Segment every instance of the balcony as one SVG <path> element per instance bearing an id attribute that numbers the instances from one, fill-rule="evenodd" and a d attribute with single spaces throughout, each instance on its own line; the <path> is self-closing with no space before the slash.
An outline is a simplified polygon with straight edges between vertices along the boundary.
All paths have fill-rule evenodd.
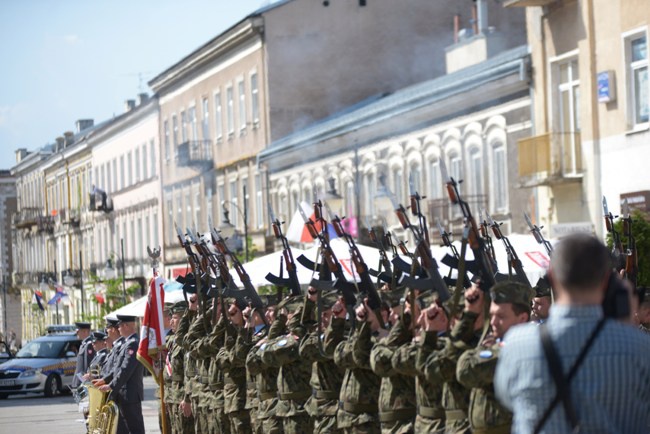
<path id="1" fill-rule="evenodd" d="M 546 6 L 557 1 L 558 0 L 505 0 L 502 4 L 506 7 L 523 7 L 542 6 Z"/>
<path id="2" fill-rule="evenodd" d="M 433 244 L 441 242 L 440 234 L 437 228 L 436 222 L 439 222 L 448 229 L 448 225 L 458 226 L 462 225 L 463 215 L 459 205 L 452 204 L 448 197 L 437 199 L 431 199 L 427 201 L 429 234 L 432 245 Z M 463 195 L 461 191 L 462 199 L 468 203 L 470 209 L 477 220 L 479 210 L 488 209 L 488 198 L 486 194 L 474 195 Z"/>
<path id="3" fill-rule="evenodd" d="M 54 217 L 46 215 L 42 216 L 37 217 L 37 223 L 38 231 L 41 232 L 45 232 L 52 233 L 54 230 Z"/>
<path id="4" fill-rule="evenodd" d="M 198 141 L 189 141 L 179 144 L 177 150 L 177 159 L 179 165 L 193 165 L 212 164 L 212 142 L 209 140 L 202 140 Z"/>
<path id="5" fill-rule="evenodd" d="M 580 133 L 574 132 L 566 133 L 547 133 L 537 136 L 522 139 L 518 141 L 519 161 L 519 187 L 549 186 L 570 183 L 581 182 L 583 170 Z"/>
<path id="6" fill-rule="evenodd" d="M 33 226 L 37 226 L 38 218 L 41 217 L 42 212 L 42 208 L 24 208 L 16 212 L 13 216 L 13 223 L 16 229 L 27 229 Z"/>

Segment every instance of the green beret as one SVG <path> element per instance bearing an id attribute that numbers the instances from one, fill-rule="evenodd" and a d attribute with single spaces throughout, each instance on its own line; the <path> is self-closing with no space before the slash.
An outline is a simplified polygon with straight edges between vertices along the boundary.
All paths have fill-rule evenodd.
<path id="1" fill-rule="evenodd" d="M 497 304 L 510 303 L 524 307 L 531 308 L 532 299 L 535 293 L 531 287 L 516 281 L 503 281 L 494 285 L 490 290 L 490 295 L 493 302 Z"/>
<path id="2" fill-rule="evenodd" d="M 170 302 L 165 302 L 163 308 L 163 312 L 167 312 L 171 314 L 171 310 L 174 305 L 174 303 Z"/>
<path id="3" fill-rule="evenodd" d="M 299 295 L 295 296 L 288 297 L 284 299 L 277 304 L 277 309 L 285 308 L 289 312 L 293 312 L 304 305 L 304 295 Z"/>
<path id="4" fill-rule="evenodd" d="M 173 303 L 170 309 L 170 313 L 173 314 L 181 314 L 185 312 L 188 308 L 188 303 L 184 300 L 182 300 L 175 303 Z"/>
<path id="5" fill-rule="evenodd" d="M 535 297 L 539 298 L 542 297 L 551 297 L 551 287 L 550 282 L 547 275 L 545 275 L 539 279 L 536 284 L 533 288 L 535 292 Z"/>
<path id="6" fill-rule="evenodd" d="M 325 310 L 329 309 L 335 304 L 339 297 L 337 292 L 336 290 L 334 291 L 330 291 L 321 295 L 321 304 L 323 309 Z"/>

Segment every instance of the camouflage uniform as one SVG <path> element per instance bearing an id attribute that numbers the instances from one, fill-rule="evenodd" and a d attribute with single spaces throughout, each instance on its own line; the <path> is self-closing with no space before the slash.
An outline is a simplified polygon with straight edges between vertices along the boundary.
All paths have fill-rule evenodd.
<path id="1" fill-rule="evenodd" d="M 415 391 L 417 407 L 417 414 L 414 426 L 414 432 L 419 433 L 423 432 L 437 434 L 444 434 L 445 428 L 445 413 L 442 404 L 442 397 L 443 385 L 442 381 L 434 382 L 429 381 L 417 371 L 418 357 L 426 358 L 436 347 L 437 334 L 433 333 L 422 333 L 420 342 L 408 342 L 398 348 L 395 352 L 391 360 L 393 368 L 398 374 L 415 376 Z M 420 351 L 421 346 L 424 350 Z"/>
<path id="2" fill-rule="evenodd" d="M 195 351 L 199 340 L 206 335 L 207 331 L 205 327 L 205 323 L 203 314 L 197 314 L 190 326 L 187 334 L 184 339 L 184 346 L 187 356 L 187 366 L 186 371 L 193 375 L 186 384 L 186 392 L 190 392 L 196 432 L 201 433 L 207 432 L 207 396 L 209 392 L 208 385 L 209 381 L 208 374 L 208 367 L 204 359 Z"/>
<path id="3" fill-rule="evenodd" d="M 299 353 L 300 340 L 306 333 L 304 326 L 300 323 L 302 316 L 302 309 L 298 309 L 287 325 L 287 315 L 278 315 L 271 328 L 273 334 L 280 334 L 277 338 L 269 341 L 261 355 L 262 360 L 267 366 L 280 368 L 277 381 L 278 391 L 278 403 L 276 409 L 276 416 L 282 420 L 284 432 L 289 434 L 298 433 L 313 433 L 313 424 L 310 417 L 305 408 L 305 404 L 311 393 L 309 382 L 311 374 L 311 363 L 301 359 Z M 305 317 L 310 319 L 313 309 L 314 303 L 308 300 L 305 303 Z M 287 328 L 289 333 L 285 335 Z"/>
<path id="4" fill-rule="evenodd" d="M 251 433 L 251 427 L 249 413 L 245 410 L 247 389 L 245 360 L 250 344 L 246 343 L 242 336 L 245 331 L 241 328 L 236 328 L 231 324 L 227 322 L 226 329 L 225 345 L 219 352 L 217 356 L 218 362 L 218 367 L 224 374 L 224 412 L 228 417 L 230 425 L 230 430 L 232 434 L 244 433 Z"/>
<path id="5" fill-rule="evenodd" d="M 189 353 L 186 349 L 185 338 L 194 319 L 197 316 L 195 311 L 187 310 L 180 322 L 176 332 L 175 347 L 172 353 L 172 386 L 177 389 L 179 403 L 183 401 L 188 403 L 192 403 L 192 386 L 196 372 L 196 368 L 195 361 L 189 357 Z M 189 417 L 185 417 L 179 407 L 177 420 L 174 424 L 176 428 L 175 432 L 182 433 L 195 433 L 195 426 L 194 413 Z"/>
<path id="6" fill-rule="evenodd" d="M 176 418 L 176 412 L 178 411 L 179 399 L 178 392 L 173 387 L 172 381 L 173 379 L 172 373 L 171 354 L 174 348 L 174 342 L 176 335 L 171 331 L 166 337 L 165 348 L 166 346 L 166 354 L 164 366 L 162 367 L 163 371 L 164 402 L 167 419 L 167 432 L 173 432 L 173 422 Z"/>
<path id="7" fill-rule="evenodd" d="M 398 434 L 413 433 L 416 413 L 415 384 L 414 378 L 397 372 L 393 367 L 392 359 L 398 347 L 411 341 L 412 335 L 405 324 L 408 320 L 397 322 L 392 328 L 387 336 L 374 345 L 370 355 L 370 362 L 373 372 L 381 378 L 381 385 L 379 395 L 379 417 L 381 424 L 381 430 L 383 434 Z"/>
<path id="8" fill-rule="evenodd" d="M 267 344 L 265 343 L 259 346 L 254 345 L 249 352 L 247 356 L 246 363 L 247 372 L 251 379 L 255 382 L 257 407 L 255 418 L 259 427 L 255 432 L 259 432 L 267 434 L 279 434 L 283 432 L 282 427 L 282 422 L 277 418 L 275 413 L 278 401 L 277 394 L 277 380 L 279 372 L 278 368 L 266 366 L 262 361 L 262 354 Z M 266 327 L 252 337 L 255 344 L 266 335 L 267 339 L 273 339 L 277 336 L 270 333 L 266 334 Z"/>
<path id="9" fill-rule="evenodd" d="M 341 368 L 346 370 L 341 387 L 339 409 L 337 413 L 338 427 L 349 433 L 379 433 L 378 402 L 380 379 L 370 370 L 370 352 L 375 342 L 368 322 L 357 322 L 353 335 L 345 341 L 341 341 L 345 326 L 345 320 L 338 318 L 333 318 L 325 337 L 326 348 L 338 340 L 339 342 L 334 351 L 334 362 Z"/>
<path id="10" fill-rule="evenodd" d="M 471 348 L 477 344 L 480 338 L 480 331 L 474 331 L 474 324 L 478 315 L 470 312 L 463 312 L 463 315 L 452 331 L 452 338 L 442 338 L 440 343 L 433 344 L 435 332 L 426 332 L 425 341 L 432 344 L 424 344 L 418 349 L 419 353 L 416 360 L 416 369 L 428 382 L 438 384 L 443 382 L 442 405 L 445 411 L 445 432 L 451 434 L 471 434 L 467 412 L 469 405 L 470 390 L 461 385 L 456 378 L 456 367 L 458 359 L 465 349 Z"/>
<path id="11" fill-rule="evenodd" d="M 344 371 L 333 362 L 333 352 L 329 354 L 324 350 L 322 355 L 319 342 L 325 335 L 319 335 L 318 330 L 314 330 L 300 344 L 299 355 L 306 362 L 312 362 L 312 367 L 310 383 L 312 390 L 312 395 L 304 406 L 314 421 L 314 434 L 337 433 L 343 432 L 337 426 L 338 399 L 342 382 Z"/>

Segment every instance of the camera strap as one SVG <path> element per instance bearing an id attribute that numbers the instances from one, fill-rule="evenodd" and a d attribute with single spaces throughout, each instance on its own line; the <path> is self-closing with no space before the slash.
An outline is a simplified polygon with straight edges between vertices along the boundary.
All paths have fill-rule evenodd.
<path id="1" fill-rule="evenodd" d="M 602 318 L 597 324 L 590 335 L 566 377 L 563 372 L 560 358 L 554 346 L 546 322 L 540 326 L 540 333 L 542 345 L 546 358 L 550 372 L 556 387 L 556 395 L 547 408 L 542 417 L 535 427 L 534 433 L 538 434 L 545 424 L 557 405 L 562 401 L 567 420 L 571 426 L 574 433 L 579 432 L 580 429 L 577 415 L 571 399 L 571 395 L 570 384 L 577 371 L 582 364 L 586 356 L 606 322 L 606 318 Z"/>

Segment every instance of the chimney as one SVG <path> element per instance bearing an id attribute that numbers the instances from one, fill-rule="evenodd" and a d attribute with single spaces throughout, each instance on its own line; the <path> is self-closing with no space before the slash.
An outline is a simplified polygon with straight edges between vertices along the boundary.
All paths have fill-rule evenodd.
<path id="1" fill-rule="evenodd" d="M 80 119 L 76 121 L 76 132 L 79 133 L 85 130 L 94 126 L 94 120 L 92 119 Z"/>
<path id="2" fill-rule="evenodd" d="M 60 136 L 56 138 L 56 143 L 55 152 L 57 152 L 63 149 L 64 147 L 65 140 L 64 137 Z"/>
<path id="3" fill-rule="evenodd" d="M 64 147 L 66 147 L 70 145 L 74 142 L 74 134 L 70 131 L 65 131 L 64 134 L 65 142 Z"/>
<path id="4" fill-rule="evenodd" d="M 27 149 L 25 148 L 20 148 L 15 151 L 16 163 L 20 163 L 28 154 Z"/>
<path id="5" fill-rule="evenodd" d="M 130 99 L 125 101 L 125 113 L 130 111 L 134 109 L 135 107 L 135 100 Z"/>
<path id="6" fill-rule="evenodd" d="M 148 93 L 139 93 L 137 97 L 137 106 L 140 106 L 148 102 L 149 101 L 149 97 Z"/>

